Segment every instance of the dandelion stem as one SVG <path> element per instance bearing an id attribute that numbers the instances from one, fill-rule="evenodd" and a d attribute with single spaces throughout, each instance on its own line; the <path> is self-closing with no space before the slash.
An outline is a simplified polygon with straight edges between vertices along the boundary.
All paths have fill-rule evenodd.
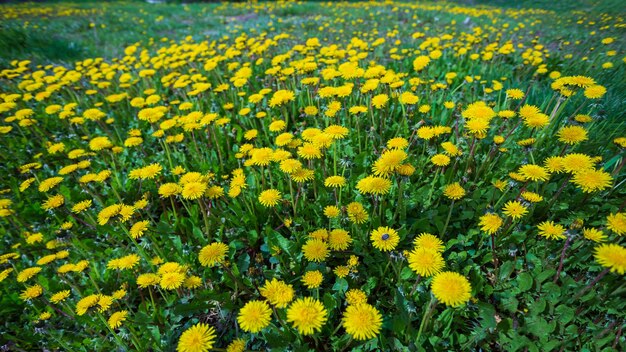
<path id="1" fill-rule="evenodd" d="M 441 232 L 440 237 L 443 238 L 444 236 L 450 220 L 454 205 L 455 201 L 453 200 L 450 206 L 450 207 L 445 224 Z"/>
<path id="2" fill-rule="evenodd" d="M 577 300 L 579 298 L 596 284 L 601 279 L 608 273 L 610 269 L 606 268 L 595 277 L 593 281 L 592 281 L 586 286 L 582 289 L 574 296 L 573 301 Z"/>
<path id="3" fill-rule="evenodd" d="M 423 315 L 415 342 L 418 345 L 420 345 L 420 339 L 425 327 L 428 323 L 432 314 L 437 303 L 437 299 L 433 296 L 431 294 L 431 299 L 429 304 Z"/>
<path id="4" fill-rule="evenodd" d="M 568 233 L 568 235 L 567 239 L 564 244 L 561 254 L 558 269 L 553 280 L 555 284 L 558 280 L 563 267 L 565 257 L 567 249 L 570 247 L 571 243 L 573 240 L 574 236 Z"/>
<path id="5" fill-rule="evenodd" d="M 418 273 L 418 275 L 414 284 L 411 291 L 410 292 L 409 297 L 412 297 L 414 294 L 422 277 Z"/>

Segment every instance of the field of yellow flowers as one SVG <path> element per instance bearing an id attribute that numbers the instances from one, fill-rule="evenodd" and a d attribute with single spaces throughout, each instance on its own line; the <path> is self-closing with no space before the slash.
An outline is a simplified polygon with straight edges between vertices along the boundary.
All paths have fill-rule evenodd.
<path id="1" fill-rule="evenodd" d="M 0 6 L 0 315 L 1 351 L 434 351 L 620 351 L 626 347 L 626 95 L 626 10 L 617 3 L 585 0 L 578 6 L 556 0 L 546 8 L 474 6 L 451 2 L 405 2 L 148 4 L 141 2 L 11 4 Z"/>

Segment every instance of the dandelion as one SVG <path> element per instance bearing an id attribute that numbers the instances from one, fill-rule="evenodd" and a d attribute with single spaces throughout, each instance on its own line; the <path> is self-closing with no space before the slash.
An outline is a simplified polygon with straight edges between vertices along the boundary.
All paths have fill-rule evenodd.
<path id="1" fill-rule="evenodd" d="M 567 126 L 560 129 L 557 134 L 561 142 L 572 145 L 579 143 L 588 139 L 587 132 L 583 127 L 579 126 Z"/>
<path id="2" fill-rule="evenodd" d="M 518 201 L 508 201 L 505 205 L 502 210 L 503 214 L 509 216 L 515 220 L 520 218 L 527 214 L 528 212 L 527 208 L 520 202 Z"/>
<path id="3" fill-rule="evenodd" d="M 82 212 L 86 210 L 91 207 L 92 203 L 92 200 L 84 200 L 74 205 L 71 210 L 72 212 L 77 214 Z"/>
<path id="4" fill-rule="evenodd" d="M 181 193 L 182 189 L 178 184 L 174 183 L 165 183 L 160 186 L 158 190 L 158 194 L 163 198 L 164 198 L 177 195 Z"/>
<path id="5" fill-rule="evenodd" d="M 160 279 L 159 275 L 150 273 L 148 274 L 142 274 L 138 276 L 136 281 L 138 286 L 141 288 L 145 288 L 158 285 L 160 281 Z"/>
<path id="6" fill-rule="evenodd" d="M 25 282 L 40 272 L 43 269 L 40 267 L 32 267 L 22 270 L 17 276 L 17 282 L 21 282 L 19 283 Z"/>
<path id="7" fill-rule="evenodd" d="M 486 232 L 487 234 L 492 235 L 496 233 L 500 228 L 502 226 L 503 222 L 502 218 L 498 215 L 494 213 L 488 213 L 480 217 L 479 227 L 480 226 L 482 231 Z"/>
<path id="8" fill-rule="evenodd" d="M 136 223 L 131 227 L 131 228 L 129 232 L 131 236 L 135 239 L 136 239 L 142 236 L 148 228 L 149 222 L 150 221 L 141 221 Z"/>
<path id="9" fill-rule="evenodd" d="M 429 277 L 441 271 L 444 266 L 444 260 L 440 252 L 426 248 L 417 248 L 409 253 L 408 260 L 409 266 L 414 272 L 423 277 Z"/>
<path id="10" fill-rule="evenodd" d="M 618 213 L 607 215 L 607 228 L 620 236 L 626 234 L 626 213 L 622 213 L 618 212 Z"/>
<path id="11" fill-rule="evenodd" d="M 465 196 L 466 192 L 458 182 L 455 182 L 444 187 L 444 196 L 445 196 L 450 199 L 455 200 L 461 199 L 461 198 Z"/>
<path id="12" fill-rule="evenodd" d="M 434 165 L 439 166 L 447 166 L 450 162 L 450 157 L 447 156 L 443 154 L 437 154 L 432 157 L 431 158 L 430 160 Z"/>
<path id="13" fill-rule="evenodd" d="M 421 248 L 432 250 L 438 252 L 443 252 L 444 248 L 443 241 L 437 237 L 429 233 L 422 233 L 414 239 L 413 243 L 416 249 Z"/>
<path id="14" fill-rule="evenodd" d="M 113 313 L 108 320 L 108 325 L 112 328 L 110 329 L 115 329 L 121 326 L 123 321 L 125 321 L 128 314 L 128 311 L 124 310 Z"/>
<path id="15" fill-rule="evenodd" d="M 183 283 L 185 278 L 184 274 L 177 272 L 170 272 L 162 275 L 159 284 L 163 289 L 168 290 L 174 290 L 180 287 Z"/>
<path id="16" fill-rule="evenodd" d="M 431 290 L 434 296 L 441 302 L 450 307 L 457 307 L 469 301 L 471 297 L 471 286 L 468 280 L 463 276 L 454 272 L 443 272 L 436 275 L 433 279 L 431 285 Z"/>
<path id="17" fill-rule="evenodd" d="M 539 235 L 548 239 L 565 239 L 566 237 L 565 233 L 565 229 L 561 224 L 556 224 L 551 221 L 545 221 L 541 223 L 537 226 L 539 231 Z"/>
<path id="18" fill-rule="evenodd" d="M 400 239 L 398 233 L 394 229 L 387 227 L 378 227 L 377 229 L 373 230 L 370 236 L 370 240 L 372 241 L 372 245 L 376 248 L 382 251 L 390 251 L 396 248 L 398 244 Z"/>
<path id="19" fill-rule="evenodd" d="M 585 228 L 584 230 L 583 228 L 583 237 L 597 243 L 606 241 L 606 236 L 603 232 L 602 230 L 597 229 L 593 228 L 589 228 L 589 229 Z"/>
<path id="20" fill-rule="evenodd" d="M 335 218 L 339 216 L 341 212 L 341 210 L 336 206 L 328 206 L 324 208 L 324 215 L 329 218 Z"/>
<path id="21" fill-rule="evenodd" d="M 181 194 L 184 199 L 193 200 L 201 198 L 204 194 L 207 188 L 206 183 L 202 182 L 191 182 L 184 184 Z"/>
<path id="22" fill-rule="evenodd" d="M 367 297 L 365 293 L 361 290 L 359 289 L 351 289 L 346 292 L 345 297 L 346 295 L 346 303 L 349 305 L 356 305 L 364 303 L 367 303 Z"/>
<path id="23" fill-rule="evenodd" d="M 373 165 L 372 170 L 376 176 L 387 177 L 396 171 L 402 164 L 408 156 L 406 152 L 402 150 L 398 149 L 390 149 L 392 150 L 385 151 L 380 157 Z"/>
<path id="24" fill-rule="evenodd" d="M 281 194 L 278 190 L 274 189 L 264 190 L 259 196 L 258 199 L 261 204 L 266 207 L 273 207 L 277 205 L 281 199 Z"/>
<path id="25" fill-rule="evenodd" d="M 20 297 L 22 300 L 27 301 L 31 300 L 42 295 L 43 291 L 42 285 L 36 284 L 26 288 L 26 289 L 21 292 Z"/>
<path id="26" fill-rule="evenodd" d="M 593 168 L 594 164 L 592 158 L 587 155 L 578 153 L 571 153 L 573 154 L 568 154 L 562 157 L 561 161 L 561 165 L 564 170 L 569 173 L 574 173 L 588 169 Z"/>
<path id="27" fill-rule="evenodd" d="M 571 182 L 578 186 L 585 193 L 590 193 L 603 190 L 609 187 L 611 187 L 613 179 L 610 174 L 602 170 L 598 170 L 590 168 L 576 172 L 571 180 Z"/>
<path id="28" fill-rule="evenodd" d="M 323 280 L 323 276 L 321 272 L 317 270 L 313 270 L 315 271 L 308 271 L 303 275 L 301 280 L 302 282 L 307 288 L 312 289 L 318 288 L 321 284 Z"/>
<path id="29" fill-rule="evenodd" d="M 300 298 L 293 302 L 287 311 L 287 322 L 291 322 L 296 330 L 303 335 L 310 335 L 317 331 L 318 333 L 325 322 L 326 322 L 328 314 L 323 304 L 319 301 L 310 297 L 306 297 L 304 298 Z"/>
<path id="30" fill-rule="evenodd" d="M 227 346 L 226 351 L 227 352 L 244 352 L 246 348 L 246 341 L 243 339 L 236 339 Z"/>
<path id="31" fill-rule="evenodd" d="M 70 296 L 70 290 L 62 290 L 64 291 L 60 291 L 54 294 L 50 297 L 50 302 L 54 304 L 57 304 L 64 301 L 65 300 Z"/>
<path id="32" fill-rule="evenodd" d="M 372 105 L 373 106 L 378 109 L 380 109 L 387 105 L 389 98 L 387 94 L 381 94 L 374 96 L 371 101 Z"/>
<path id="33" fill-rule="evenodd" d="M 324 260 L 329 254 L 329 250 L 327 244 L 321 240 L 317 239 L 309 239 L 302 247 L 302 252 L 305 258 L 310 261 L 320 262 Z"/>
<path id="34" fill-rule="evenodd" d="M 177 352 L 206 352 L 212 349 L 217 336 L 215 329 L 207 324 L 199 323 L 184 331 L 179 338 L 177 346 Z"/>
<path id="35" fill-rule="evenodd" d="M 228 251 L 228 246 L 223 243 L 217 242 L 208 245 L 202 248 L 199 253 L 199 260 L 201 264 L 206 267 L 213 267 L 221 263 L 223 263 L 225 258 Z"/>
<path id="36" fill-rule="evenodd" d="M 518 171 L 525 179 L 533 181 L 545 181 L 549 179 L 549 174 L 546 169 L 538 165 L 527 164 L 520 167 Z"/>
<path id="37" fill-rule="evenodd" d="M 293 300 L 294 296 L 294 291 L 292 286 L 285 283 L 274 278 L 270 281 L 266 281 L 264 286 L 259 289 L 261 295 L 267 299 L 270 303 L 278 308 L 284 308 Z"/>
<path id="38" fill-rule="evenodd" d="M 382 316 L 376 308 L 366 303 L 359 303 L 361 304 L 349 305 L 346 309 L 342 318 L 342 324 L 348 334 L 357 340 L 367 340 L 376 337 L 380 331 L 382 324 Z"/>
<path id="39" fill-rule="evenodd" d="M 271 310 L 270 306 L 264 301 L 253 300 L 248 302 L 244 306 L 239 312 L 237 320 L 242 330 L 247 332 L 256 333 L 264 329 L 270 324 Z"/>
<path id="40" fill-rule="evenodd" d="M 605 268 L 609 268 L 611 272 L 614 272 L 623 275 L 626 273 L 626 248 L 621 246 L 618 244 L 603 244 L 595 248 L 594 256 L 597 262 Z"/>
<path id="41" fill-rule="evenodd" d="M 328 241 L 329 247 L 333 250 L 346 250 L 349 246 L 352 240 L 348 232 L 342 229 L 335 229 L 329 232 Z"/>
<path id="42" fill-rule="evenodd" d="M 388 193 L 391 187 L 391 181 L 385 178 L 373 176 L 368 176 L 361 180 L 357 183 L 356 187 L 359 192 L 363 194 L 368 194 L 383 195 Z"/>

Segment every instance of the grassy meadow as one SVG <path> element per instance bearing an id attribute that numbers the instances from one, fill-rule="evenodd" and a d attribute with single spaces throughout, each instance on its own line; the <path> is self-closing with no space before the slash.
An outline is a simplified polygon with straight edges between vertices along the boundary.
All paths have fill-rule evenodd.
<path id="1" fill-rule="evenodd" d="M 0 5 L 0 310 L 0 349 L 10 351 L 513 351 L 622 351 L 626 344 L 626 82 L 626 7 L 619 1 L 492 1 L 440 2 L 317 2 L 149 3 L 137 1 L 8 3 Z"/>

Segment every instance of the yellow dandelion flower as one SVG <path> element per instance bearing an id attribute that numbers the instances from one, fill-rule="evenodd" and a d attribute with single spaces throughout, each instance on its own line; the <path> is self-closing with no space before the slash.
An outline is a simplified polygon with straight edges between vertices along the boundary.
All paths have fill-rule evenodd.
<path id="1" fill-rule="evenodd" d="M 443 272 L 436 275 L 431 282 L 431 290 L 433 294 L 437 299 L 439 301 L 450 307 L 456 307 L 464 304 L 470 300 L 471 296 L 471 286 L 469 281 L 463 276 L 455 272 Z"/>
<path id="2" fill-rule="evenodd" d="M 319 332 L 326 321 L 328 314 L 323 304 L 319 301 L 310 297 L 303 298 L 300 298 L 293 302 L 287 311 L 287 322 L 292 323 L 294 328 L 302 335 L 310 335 L 316 332 Z"/>
<path id="3" fill-rule="evenodd" d="M 398 244 L 400 239 L 397 231 L 391 228 L 387 227 L 378 227 L 377 229 L 373 230 L 370 236 L 370 240 L 372 241 L 372 245 L 376 248 L 382 251 L 390 251 L 395 249 Z"/>
<path id="4" fill-rule="evenodd" d="M 270 324 L 271 310 L 270 306 L 264 301 L 253 300 L 246 303 L 239 313 L 237 319 L 241 329 L 247 332 L 256 333 L 264 329 Z"/>
<path id="5" fill-rule="evenodd" d="M 382 324 L 382 316 L 376 308 L 366 303 L 360 303 L 362 304 L 349 305 L 344 312 L 342 319 L 342 324 L 348 334 L 357 340 L 367 340 L 376 337 L 380 331 Z"/>

